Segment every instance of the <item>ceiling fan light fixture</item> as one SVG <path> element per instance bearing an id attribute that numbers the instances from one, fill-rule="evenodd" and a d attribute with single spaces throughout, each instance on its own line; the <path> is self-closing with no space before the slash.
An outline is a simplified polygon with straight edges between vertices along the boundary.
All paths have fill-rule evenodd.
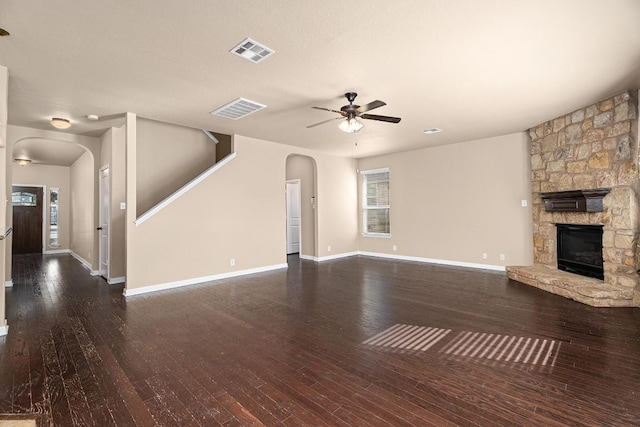
<path id="1" fill-rule="evenodd" d="M 70 127 L 71 125 L 69 119 L 59 118 L 56 117 L 51 119 L 51 125 L 56 128 L 61 129 L 66 129 Z"/>
<path id="2" fill-rule="evenodd" d="M 20 158 L 16 158 L 15 160 L 14 158 L 14 162 L 21 166 L 25 166 L 31 163 L 32 161 L 29 159 Z"/>
<path id="3" fill-rule="evenodd" d="M 347 118 L 347 119 L 340 122 L 338 126 L 341 131 L 348 133 L 354 133 L 360 131 L 364 126 L 363 124 L 354 117 L 350 117 L 352 118 Z"/>

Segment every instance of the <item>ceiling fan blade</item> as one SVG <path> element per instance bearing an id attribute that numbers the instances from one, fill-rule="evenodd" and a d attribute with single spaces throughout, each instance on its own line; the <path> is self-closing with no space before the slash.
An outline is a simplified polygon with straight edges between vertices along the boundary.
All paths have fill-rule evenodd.
<path id="1" fill-rule="evenodd" d="M 357 113 L 361 113 L 377 108 L 384 106 L 387 103 L 383 102 L 384 101 L 376 100 L 372 102 L 359 107 L 355 110 Z"/>
<path id="2" fill-rule="evenodd" d="M 363 119 L 367 119 L 381 121 L 392 123 L 399 123 L 401 120 L 401 118 L 395 117 L 377 115 L 367 114 L 363 114 L 359 116 L 359 117 Z"/>
<path id="3" fill-rule="evenodd" d="M 342 111 L 335 110 L 323 107 L 312 107 L 310 108 L 326 111 L 337 113 L 343 115 L 344 115 Z"/>
<path id="4" fill-rule="evenodd" d="M 318 126 L 334 121 L 334 120 L 343 119 L 342 115 L 341 117 L 337 117 L 319 122 L 311 125 L 307 126 L 307 128 L 312 128 Z"/>

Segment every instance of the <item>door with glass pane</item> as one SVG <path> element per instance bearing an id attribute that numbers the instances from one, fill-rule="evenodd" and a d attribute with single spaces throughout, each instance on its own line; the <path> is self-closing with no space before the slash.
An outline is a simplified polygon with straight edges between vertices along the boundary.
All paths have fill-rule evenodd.
<path id="1" fill-rule="evenodd" d="M 12 254 L 19 254 L 42 253 L 43 231 L 42 227 L 43 223 L 43 189 L 40 187 L 31 187 L 13 186 L 12 193 L 13 217 L 13 237 Z"/>

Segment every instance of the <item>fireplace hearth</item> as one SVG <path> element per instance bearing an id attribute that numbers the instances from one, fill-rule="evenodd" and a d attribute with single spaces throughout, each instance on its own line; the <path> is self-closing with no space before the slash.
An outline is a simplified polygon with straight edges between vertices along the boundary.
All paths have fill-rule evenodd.
<path id="1" fill-rule="evenodd" d="M 603 226 L 595 225 L 556 224 L 557 230 L 557 255 L 558 269 L 577 274 L 602 280 L 604 279 L 602 242 Z"/>

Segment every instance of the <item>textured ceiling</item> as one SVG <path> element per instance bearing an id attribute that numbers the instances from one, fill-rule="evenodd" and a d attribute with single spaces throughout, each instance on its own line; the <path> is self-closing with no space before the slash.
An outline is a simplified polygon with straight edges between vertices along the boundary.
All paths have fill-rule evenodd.
<path id="1" fill-rule="evenodd" d="M 10 68 L 9 124 L 48 129 L 50 116 L 68 117 L 73 124 L 69 132 L 92 135 L 101 134 L 107 123 L 86 121 L 87 114 L 105 116 L 130 111 L 144 117 L 229 134 L 239 134 L 347 156 L 361 157 L 452 143 L 517 132 L 626 89 L 640 87 L 640 0 L 548 0 L 520 1 L 506 0 L 324 1 L 203 1 L 138 0 L 134 1 L 4 0 L 0 3 L 0 26 L 12 34 L 0 39 L 0 64 Z M 310 129 L 305 126 L 334 117 L 332 113 L 309 108 L 314 105 L 337 109 L 346 103 L 342 93 L 356 90 L 360 105 L 379 98 L 388 104 L 370 113 L 403 117 L 400 124 L 365 121 L 365 129 L 353 135 L 340 132 L 336 122 Z M 266 104 L 267 108 L 238 121 L 211 116 L 209 112 L 239 97 Z M 247 36 L 275 50 L 276 54 L 256 65 L 228 52 Z M 427 136 L 421 131 L 434 126 L 445 130 L 441 133 Z"/>

